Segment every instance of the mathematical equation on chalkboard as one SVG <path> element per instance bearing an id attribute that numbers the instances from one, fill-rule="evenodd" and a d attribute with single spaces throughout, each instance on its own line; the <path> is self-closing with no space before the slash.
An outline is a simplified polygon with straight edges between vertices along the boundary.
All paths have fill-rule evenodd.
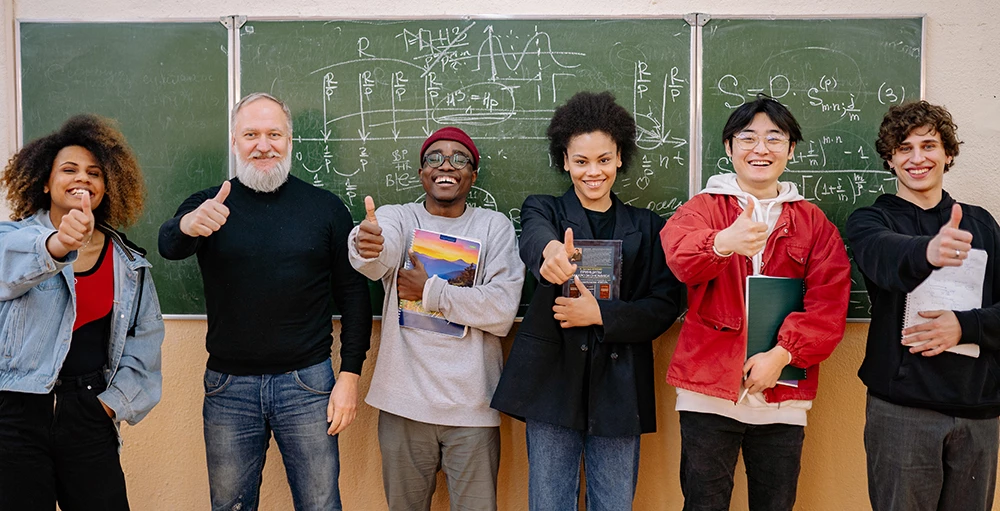
<path id="1" fill-rule="evenodd" d="M 293 110 L 309 110 L 310 122 L 296 122 L 293 155 L 299 175 L 342 196 L 358 219 L 361 199 L 367 194 L 396 202 L 422 201 L 423 193 L 418 174 L 420 143 L 438 128 L 452 124 L 468 132 L 480 149 L 483 172 L 470 194 L 470 203 L 508 213 L 517 226 L 518 207 L 528 193 L 562 194 L 570 181 L 558 172 L 563 163 L 549 157 L 545 133 L 554 110 L 578 90 L 612 91 L 620 104 L 633 113 L 638 129 L 635 144 L 639 149 L 628 173 L 618 176 L 615 190 L 623 201 L 668 215 L 686 199 L 690 144 L 690 73 L 688 35 L 678 31 L 680 63 L 647 40 L 645 25 L 617 32 L 604 44 L 594 45 L 582 35 L 596 23 L 583 20 L 535 21 L 470 20 L 466 21 L 351 23 L 323 26 L 335 48 L 315 55 L 307 51 L 312 67 L 303 67 L 295 74 L 260 78 L 294 83 Z M 274 29 L 274 22 L 245 25 L 240 44 L 254 46 L 256 38 Z"/>

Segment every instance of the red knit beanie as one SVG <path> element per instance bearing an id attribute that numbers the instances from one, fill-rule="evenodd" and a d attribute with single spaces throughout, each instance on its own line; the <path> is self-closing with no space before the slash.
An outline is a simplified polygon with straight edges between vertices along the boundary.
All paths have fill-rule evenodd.
<path id="1" fill-rule="evenodd" d="M 430 145 L 437 141 L 442 140 L 454 141 L 462 144 L 471 152 L 473 168 L 478 170 L 480 156 L 477 148 L 471 138 L 462 130 L 456 127 L 449 126 L 437 130 L 426 139 L 421 148 L 420 155 L 420 165 L 423 166 L 423 159 L 425 152 Z"/>

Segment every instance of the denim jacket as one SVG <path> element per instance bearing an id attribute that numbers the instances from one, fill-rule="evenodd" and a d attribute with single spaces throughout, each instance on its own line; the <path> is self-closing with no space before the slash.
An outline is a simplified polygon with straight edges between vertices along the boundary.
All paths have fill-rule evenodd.
<path id="1" fill-rule="evenodd" d="M 62 261 L 55 260 L 46 249 L 46 240 L 56 231 L 51 222 L 48 210 L 40 210 L 32 216 L 18 222 L 0 222 L 0 361 L 0 391 L 45 394 L 51 392 L 69 349 L 76 312 L 73 263 L 78 255 L 74 250 Z M 109 387 L 97 397 L 115 412 L 116 422 L 125 421 L 133 425 L 142 419 L 160 399 L 162 383 L 160 350 L 164 335 L 164 326 L 153 282 L 148 270 L 150 265 L 139 251 L 126 243 L 120 234 L 104 225 L 100 227 L 112 239 L 115 283 L 111 334 L 105 378 Z M 137 312 L 137 289 L 141 281 L 142 289 Z"/>

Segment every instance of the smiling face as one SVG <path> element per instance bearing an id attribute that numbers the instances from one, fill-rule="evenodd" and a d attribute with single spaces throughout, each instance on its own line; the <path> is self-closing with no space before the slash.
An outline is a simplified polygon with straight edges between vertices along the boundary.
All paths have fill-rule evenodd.
<path id="1" fill-rule="evenodd" d="M 939 133 L 931 127 L 927 126 L 912 130 L 907 137 L 893 152 L 890 164 L 897 178 L 897 195 L 926 209 L 934 206 L 941 200 L 945 167 L 951 164 L 953 158 L 947 155 Z"/>
<path id="2" fill-rule="evenodd" d="M 610 208 L 612 203 L 610 194 L 619 169 L 622 165 L 619 148 L 610 135 L 600 130 L 573 136 L 567 145 L 564 157 L 564 168 L 570 175 L 576 195 L 585 209 L 604 212 Z"/>
<path id="3" fill-rule="evenodd" d="M 54 219 L 59 219 L 72 209 L 82 209 L 81 201 L 84 193 L 89 194 L 92 210 L 96 210 L 104 197 L 106 187 L 104 173 L 93 154 L 84 147 L 74 145 L 62 148 L 57 154 L 53 162 L 49 180 L 42 190 L 49 195 L 51 202 L 50 211 L 54 224 L 59 225 Z"/>
<path id="4" fill-rule="evenodd" d="M 464 212 L 466 199 L 477 178 L 477 171 L 473 169 L 471 152 L 461 143 L 449 140 L 439 140 L 428 146 L 422 157 L 422 164 L 419 173 L 421 183 L 426 193 L 425 208 L 431 213 L 438 216 L 457 217 Z M 435 168 L 426 163 L 424 156 L 434 153 L 438 153 L 448 158 L 444 161 L 440 167 Z M 450 156 L 459 152 L 467 157 L 469 161 L 462 169 L 456 169 L 451 165 Z"/>
<path id="5" fill-rule="evenodd" d="M 745 149 L 735 140 L 727 140 L 725 143 L 727 155 L 731 158 L 740 188 L 760 199 L 773 198 L 778 194 L 777 181 L 786 168 L 789 158 L 793 155 L 795 144 L 788 142 L 788 134 L 783 132 L 764 112 L 756 114 L 750 124 L 735 134 L 734 139 L 757 139 L 757 143 L 750 149 Z M 784 138 L 784 143 L 779 142 Z"/>
<path id="6" fill-rule="evenodd" d="M 269 99 L 263 98 L 244 105 L 237 114 L 233 133 L 232 150 L 237 160 L 236 165 L 237 175 L 244 184 L 260 192 L 271 192 L 285 182 L 290 168 L 291 142 L 287 118 L 281 106 Z"/>

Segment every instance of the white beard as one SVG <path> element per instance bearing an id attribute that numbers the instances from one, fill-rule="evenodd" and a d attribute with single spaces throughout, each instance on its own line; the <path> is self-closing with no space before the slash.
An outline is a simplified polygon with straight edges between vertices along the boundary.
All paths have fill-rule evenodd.
<path id="1" fill-rule="evenodd" d="M 253 158 L 261 156 L 263 154 L 255 151 L 247 161 L 237 157 L 236 170 L 236 175 L 243 184 L 257 192 L 268 193 L 275 191 L 286 182 L 290 171 L 291 157 L 290 153 L 276 163 L 273 168 L 268 171 L 260 171 L 253 165 Z M 278 156 L 273 151 L 269 156 Z"/>

